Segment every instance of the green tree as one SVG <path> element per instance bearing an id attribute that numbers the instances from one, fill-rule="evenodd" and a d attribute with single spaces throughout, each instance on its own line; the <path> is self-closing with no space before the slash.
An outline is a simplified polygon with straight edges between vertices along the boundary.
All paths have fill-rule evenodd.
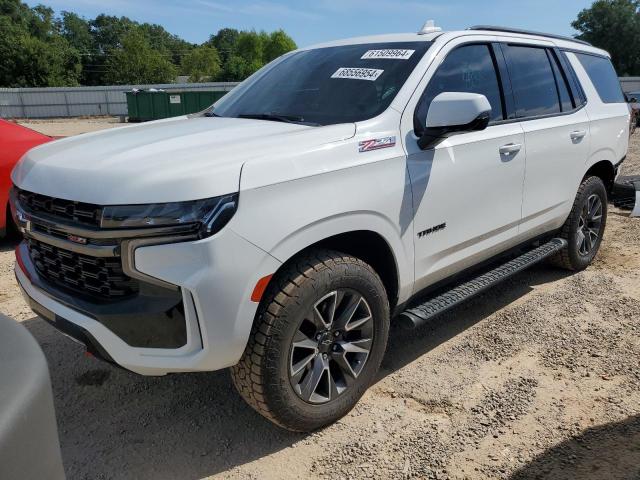
<path id="1" fill-rule="evenodd" d="M 106 54 L 111 50 L 122 46 L 122 40 L 137 24 L 126 17 L 118 17 L 101 14 L 94 19 L 90 21 L 90 26 L 94 42 L 95 53 Z"/>
<path id="2" fill-rule="evenodd" d="M 25 4 L 18 0 L 0 0 L 0 16 L 8 18 L 13 25 L 20 25 L 26 28 L 27 24 L 26 22 L 31 14 L 29 7 Z"/>
<path id="3" fill-rule="evenodd" d="M 54 22 L 54 11 L 50 8 L 43 5 L 38 5 L 31 9 L 31 15 L 29 15 L 29 30 L 31 35 L 39 39 L 44 40 L 51 38 L 57 34 Z"/>
<path id="4" fill-rule="evenodd" d="M 282 29 L 270 34 L 265 32 L 245 31 L 240 32 L 227 30 L 219 32 L 212 40 L 214 44 L 220 44 L 224 41 L 228 52 L 231 52 L 223 59 L 222 72 L 219 79 L 225 81 L 239 81 L 243 80 L 255 72 L 267 63 L 287 52 L 297 48 L 296 44 Z"/>
<path id="5" fill-rule="evenodd" d="M 0 86 L 5 87 L 18 87 L 27 86 L 21 81 L 22 72 L 19 71 L 18 66 L 24 53 L 20 47 L 23 37 L 27 36 L 26 32 L 13 22 L 10 16 L 0 16 L 0 60 Z"/>
<path id="6" fill-rule="evenodd" d="M 252 73 L 259 69 L 263 64 L 263 60 L 265 41 L 264 37 L 254 31 L 244 31 L 239 34 L 237 41 L 237 55 L 243 59 L 244 59 L 251 73 Z"/>
<path id="7" fill-rule="evenodd" d="M 252 72 L 252 68 L 244 58 L 238 55 L 231 55 L 228 59 L 224 66 L 224 68 L 221 78 L 220 76 L 221 81 L 240 81 L 250 76 Z"/>
<path id="8" fill-rule="evenodd" d="M 125 35 L 135 28 L 135 23 L 126 17 L 118 17 L 101 14 L 88 22 L 89 31 L 91 36 L 91 42 L 89 56 L 83 51 L 83 71 L 82 80 L 84 85 L 103 85 L 109 82 L 106 79 L 108 69 L 107 65 L 107 61 L 112 52 L 122 47 L 122 40 Z"/>
<path id="9" fill-rule="evenodd" d="M 19 2 L 3 0 L 0 3 L 0 80 L 0 86 L 15 87 L 36 87 L 77 85 L 80 78 L 81 67 L 79 53 L 57 31 L 53 18 L 53 12 L 45 7 L 27 8 Z"/>
<path id="10" fill-rule="evenodd" d="M 72 12 L 63 11 L 57 21 L 57 28 L 60 33 L 72 47 L 76 49 L 81 57 L 82 69 L 80 82 L 85 85 L 99 84 L 105 68 L 104 65 L 106 58 L 95 53 L 94 41 L 89 21 Z"/>
<path id="11" fill-rule="evenodd" d="M 610 52 L 615 67 L 619 75 L 640 75 L 640 17 L 639 13 L 640 2 L 633 0 L 596 0 L 591 7 L 581 11 L 572 26 L 581 33 L 577 38 L 587 41 Z"/>
<path id="12" fill-rule="evenodd" d="M 281 29 L 272 33 L 239 30 L 227 28 L 221 29 L 206 42 L 198 47 L 168 32 L 160 25 L 136 22 L 128 18 L 101 14 L 92 19 L 86 19 L 72 12 L 62 11 L 58 16 L 51 8 L 41 5 L 31 7 L 19 0 L 0 0 L 0 86 L 22 87 L 27 86 L 96 85 L 110 83 L 151 83 L 173 81 L 178 68 L 197 80 L 208 78 L 225 81 L 243 80 L 270 61 L 297 47 L 292 39 Z"/>
<path id="13" fill-rule="evenodd" d="M 290 51 L 297 49 L 297 46 L 293 39 L 282 30 L 277 30 L 269 35 L 267 42 L 264 48 L 264 62 L 268 63 L 277 58 Z"/>
<path id="14" fill-rule="evenodd" d="M 82 54 L 90 54 L 94 51 L 93 38 L 89 21 L 72 12 L 63 11 L 57 22 L 57 28 L 61 35 L 68 41 L 70 45 Z"/>
<path id="15" fill-rule="evenodd" d="M 170 56 L 173 63 L 179 65 L 183 56 L 187 54 L 195 48 L 194 45 L 181 39 L 177 36 L 169 33 L 162 26 L 154 24 L 142 23 L 138 28 L 145 34 L 152 48 L 166 55 Z"/>
<path id="16" fill-rule="evenodd" d="M 217 78 L 221 71 L 220 57 L 217 51 L 214 47 L 206 46 L 202 46 L 196 48 L 183 57 L 181 65 L 181 73 L 189 76 L 189 81 L 194 82 L 211 81 Z"/>
<path id="17" fill-rule="evenodd" d="M 139 84 L 170 83 L 174 81 L 177 73 L 176 68 L 166 56 L 152 48 L 148 40 L 142 32 L 134 29 L 125 35 L 122 40 L 122 47 L 112 50 L 106 63 L 107 71 L 105 79 L 109 84 Z"/>
<path id="18" fill-rule="evenodd" d="M 45 86 L 49 87 L 62 86 L 78 86 L 81 72 L 80 58 L 78 52 L 74 49 L 61 36 L 54 37 L 46 42 L 33 36 L 23 36 L 18 46 L 21 50 L 17 65 L 17 71 L 21 72 L 20 84 L 30 86 Z"/>
<path id="19" fill-rule="evenodd" d="M 237 29 L 225 28 L 218 31 L 217 35 L 212 35 L 206 45 L 212 46 L 216 48 L 220 56 L 223 63 L 226 63 L 229 57 L 236 54 L 237 48 L 237 41 L 240 33 Z"/>

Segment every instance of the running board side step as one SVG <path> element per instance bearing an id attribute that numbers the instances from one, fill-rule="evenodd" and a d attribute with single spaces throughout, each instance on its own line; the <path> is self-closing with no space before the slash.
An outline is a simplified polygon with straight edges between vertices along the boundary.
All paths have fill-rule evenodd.
<path id="1" fill-rule="evenodd" d="M 426 324 L 439 315 L 483 292 L 503 281 L 553 255 L 567 246 L 567 241 L 560 238 L 554 238 L 548 242 L 496 268 L 433 298 L 420 305 L 405 311 L 399 315 L 400 324 L 405 328 L 414 329 Z"/>

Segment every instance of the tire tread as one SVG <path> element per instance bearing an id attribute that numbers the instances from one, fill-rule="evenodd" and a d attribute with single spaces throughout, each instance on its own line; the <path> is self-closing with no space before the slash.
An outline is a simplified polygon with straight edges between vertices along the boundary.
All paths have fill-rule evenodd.
<path id="1" fill-rule="evenodd" d="M 246 349 L 238 364 L 231 368 L 231 376 L 234 386 L 246 402 L 256 411 L 271 421 L 284 428 L 294 431 L 308 431 L 308 426 L 300 423 L 295 416 L 287 413 L 286 405 L 272 405 L 266 398 L 267 377 L 275 378 L 275 372 L 271 375 L 267 375 L 269 346 L 281 323 L 280 318 L 288 303 L 299 303 L 298 292 L 307 287 L 314 288 L 314 274 L 327 269 L 343 275 L 339 270 L 346 266 L 355 264 L 370 271 L 382 283 L 379 277 L 372 267 L 360 259 L 340 252 L 329 250 L 313 250 L 302 254 L 274 278 L 259 306 Z"/>
<path id="2" fill-rule="evenodd" d="M 589 176 L 584 179 L 579 188 L 575 197 L 571 212 L 562 227 L 558 236 L 570 242 L 570 236 L 573 223 L 577 221 L 576 216 L 581 208 L 584 194 L 593 184 L 603 184 L 602 180 L 598 177 L 594 176 Z M 579 268 L 575 266 L 571 259 L 569 251 L 569 245 L 548 260 L 554 266 L 571 271 L 577 271 Z M 606 204 L 602 206 L 606 208 Z"/>

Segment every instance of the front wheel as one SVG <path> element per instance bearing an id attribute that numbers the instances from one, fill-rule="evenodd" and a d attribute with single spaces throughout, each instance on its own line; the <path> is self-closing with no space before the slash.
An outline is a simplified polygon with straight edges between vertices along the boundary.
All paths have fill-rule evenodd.
<path id="1" fill-rule="evenodd" d="M 389 307 L 385 289 L 379 277 L 371 267 L 361 260 L 341 253 L 329 251 L 315 251 L 300 257 L 273 280 L 265 299 L 261 304 L 247 347 L 240 362 L 231 369 L 234 385 L 247 403 L 266 418 L 287 429 L 295 431 L 312 431 L 334 422 L 350 411 L 374 380 L 386 348 L 389 325 Z"/>
<path id="2" fill-rule="evenodd" d="M 584 179 L 579 188 L 572 210 L 561 231 L 560 236 L 568 241 L 568 245 L 553 258 L 553 263 L 563 268 L 574 271 L 581 271 L 591 264 L 600 248 L 606 225 L 608 200 L 606 189 L 603 182 L 599 177 L 592 176 Z"/>

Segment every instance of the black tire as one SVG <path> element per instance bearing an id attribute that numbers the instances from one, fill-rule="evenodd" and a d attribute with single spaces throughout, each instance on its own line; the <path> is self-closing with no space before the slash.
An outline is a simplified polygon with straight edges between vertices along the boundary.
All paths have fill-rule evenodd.
<path id="1" fill-rule="evenodd" d="M 573 271 L 581 271 L 588 267 L 592 262 L 599 250 L 605 229 L 607 217 L 607 192 L 603 182 L 599 177 L 591 176 L 585 178 L 579 188 L 570 214 L 561 230 L 560 237 L 567 240 L 569 245 L 552 258 L 552 263 L 562 268 Z M 587 225 L 592 230 L 598 232 L 595 241 L 591 236 L 589 248 L 585 250 L 583 240 L 584 233 L 583 220 L 588 209 L 588 202 L 596 197 L 601 205 L 601 218 L 596 230 L 595 224 Z"/>
<path id="2" fill-rule="evenodd" d="M 389 303 L 382 281 L 373 269 L 360 259 L 336 251 L 318 250 L 301 255 L 273 279 L 258 310 L 247 347 L 239 363 L 231 369 L 232 380 L 237 390 L 247 403 L 263 416 L 285 429 L 302 432 L 313 431 L 337 421 L 351 410 L 374 380 L 386 348 L 389 326 Z M 336 393 L 336 386 L 341 380 L 341 370 L 337 370 L 337 381 L 331 375 L 337 367 L 333 356 L 340 347 L 332 344 L 333 350 L 323 354 L 308 351 L 309 358 L 315 355 L 308 363 L 314 362 L 302 376 L 311 375 L 320 354 L 333 370 L 326 370 L 327 377 L 322 377 L 325 385 L 337 395 L 324 403 L 314 403 L 304 400 L 300 391 L 294 390 L 294 356 L 301 352 L 294 347 L 294 337 L 299 339 L 303 328 L 310 328 L 308 312 L 314 312 L 333 299 L 333 293 L 343 291 L 341 299 L 336 293 L 332 315 L 336 317 L 335 325 L 347 314 L 338 316 L 338 305 L 345 305 L 350 302 L 348 295 L 359 296 L 366 302 L 357 304 L 366 307 L 370 320 L 365 320 L 370 336 L 368 356 L 356 362 L 360 373 L 355 377 L 349 377 L 350 385 L 340 393 Z M 333 343 L 333 334 L 329 333 L 324 342 L 318 342 L 317 348 L 324 348 L 330 338 Z M 345 327 L 343 335 L 347 344 L 346 336 L 356 333 L 356 328 L 349 333 Z M 317 339 L 320 334 L 311 333 L 307 338 Z"/>

